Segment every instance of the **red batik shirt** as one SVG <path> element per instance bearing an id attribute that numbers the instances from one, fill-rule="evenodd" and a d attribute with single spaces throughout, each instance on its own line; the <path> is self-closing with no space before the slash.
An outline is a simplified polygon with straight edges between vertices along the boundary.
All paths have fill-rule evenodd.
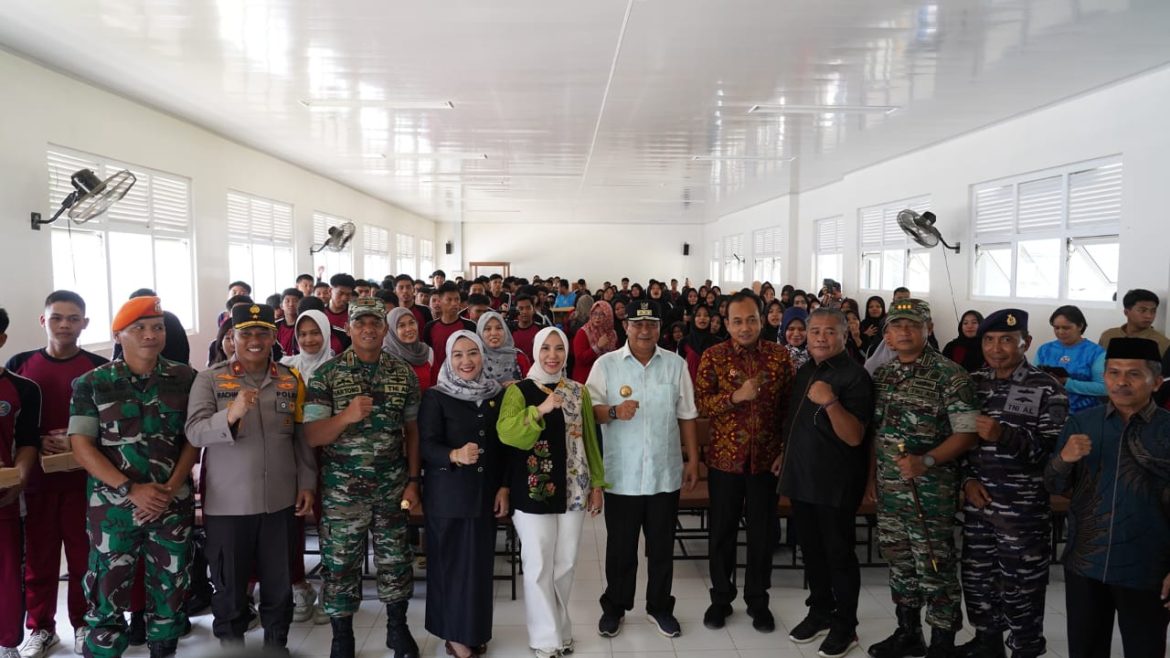
<path id="1" fill-rule="evenodd" d="M 731 473 L 762 473 L 768 471 L 780 452 L 782 426 L 795 371 L 786 347 L 769 341 L 759 341 L 752 348 L 743 348 L 730 339 L 703 352 L 695 382 L 695 402 L 700 414 L 710 419 L 710 440 L 706 461 L 709 468 Z M 763 373 L 759 395 L 752 401 L 732 403 L 732 395 L 748 379 Z"/>

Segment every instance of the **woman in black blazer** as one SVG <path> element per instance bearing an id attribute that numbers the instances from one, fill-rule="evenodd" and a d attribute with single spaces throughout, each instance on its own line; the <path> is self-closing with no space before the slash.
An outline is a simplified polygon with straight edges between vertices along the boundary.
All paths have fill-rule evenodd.
<path id="1" fill-rule="evenodd" d="M 447 654 L 464 658 L 483 652 L 491 637 L 496 519 L 507 515 L 509 507 L 508 489 L 503 487 L 505 462 L 496 429 L 502 396 L 501 386 L 483 375 L 483 344 L 474 333 L 461 330 L 447 338 L 446 357 L 436 384 L 423 393 L 418 420 L 424 469 L 423 503 L 428 550 L 428 569 L 425 626 L 429 633 L 445 640 Z"/>

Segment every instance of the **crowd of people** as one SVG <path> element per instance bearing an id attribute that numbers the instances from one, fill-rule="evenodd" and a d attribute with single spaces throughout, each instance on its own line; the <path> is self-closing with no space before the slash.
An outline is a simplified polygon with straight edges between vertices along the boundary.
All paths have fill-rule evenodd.
<path id="1" fill-rule="evenodd" d="M 853 531 L 862 502 L 873 504 L 898 625 L 889 637 L 867 643 L 870 656 L 1038 656 L 1046 652 L 1044 624 L 1054 494 L 1069 499 L 1063 566 L 1070 656 L 1109 656 L 1115 619 L 1126 656 L 1164 656 L 1170 602 L 1170 391 L 1162 390 L 1163 368 L 1170 367 L 1170 340 L 1152 328 L 1160 299 L 1148 290 L 1123 295 L 1125 322 L 1091 341 L 1080 309 L 1061 305 L 1048 318 L 1055 338 L 1027 359 L 1034 337 L 1026 310 L 963 313 L 956 338 L 938 349 L 929 303 L 902 289 L 859 305 L 829 279 L 816 294 L 764 282 L 726 295 L 717 285 L 623 279 L 591 290 L 584 280 L 492 277 L 450 281 L 438 270 L 427 283 L 404 274 L 375 283 L 339 273 L 324 281 L 307 274 L 261 303 L 246 282 L 233 282 L 203 369 L 195 371 L 183 327 L 151 290 L 137 290 L 113 317 L 114 361 L 79 346 L 87 321 L 85 300 L 70 290 L 50 293 L 40 318 L 47 344 L 10 357 L 0 380 L 0 658 L 41 658 L 59 642 L 55 622 L 60 554 L 66 556 L 68 609 L 78 655 L 120 657 L 130 644 L 147 644 L 153 658 L 175 654 L 192 616 L 211 606 L 213 632 L 225 649 L 242 649 L 248 628 L 263 625 L 263 649 L 284 654 L 293 620 L 332 625 L 332 658 L 352 658 L 367 549 L 372 550 L 378 599 L 386 606 L 386 646 L 399 658 L 420 652 L 406 620 L 415 569 L 410 513 L 423 511 L 427 577 L 425 627 L 456 657 L 483 654 L 491 638 L 497 522 L 509 516 L 520 541 L 528 644 L 539 658 L 570 654 L 575 647 L 568 605 L 585 515 L 605 514 L 605 583 L 597 632 L 615 637 L 634 605 L 640 537 L 647 557 L 645 611 L 659 633 L 674 638 L 683 630 L 673 611 L 673 549 L 680 499 L 705 477 L 708 495 L 710 602 L 701 623 L 719 629 L 733 613 L 741 520 L 747 548 L 742 598 L 756 631 L 776 630 L 768 603 L 779 497 L 787 497 L 809 588 L 807 617 L 789 624 L 791 640 L 833 658 L 857 648 L 859 569 Z M 305 574 L 306 523 L 318 527 L 322 588 L 314 591 Z M 964 603 L 975 639 L 956 647 Z M 0 308 L 0 348 L 11 320 Z"/>

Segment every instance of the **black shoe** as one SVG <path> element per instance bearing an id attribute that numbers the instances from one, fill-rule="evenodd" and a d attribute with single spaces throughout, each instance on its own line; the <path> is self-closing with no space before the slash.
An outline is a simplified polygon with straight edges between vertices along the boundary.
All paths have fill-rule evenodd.
<path id="1" fill-rule="evenodd" d="M 727 604 L 712 603 L 707 609 L 704 614 L 703 621 L 704 626 L 710 629 L 720 629 L 724 627 L 726 618 L 730 616 L 733 611 L 731 606 Z"/>
<path id="2" fill-rule="evenodd" d="M 236 655 L 243 652 L 245 648 L 245 640 L 243 636 L 227 636 L 219 638 L 221 648 L 221 652 Z"/>
<path id="3" fill-rule="evenodd" d="M 387 626 L 386 647 L 394 651 L 395 658 L 418 658 L 420 650 L 408 627 L 406 620 L 406 613 L 409 601 L 405 600 L 386 604 Z"/>
<path id="4" fill-rule="evenodd" d="M 818 655 L 824 658 L 840 658 L 849 653 L 852 649 L 858 645 L 858 638 L 856 634 L 853 630 L 848 630 L 830 629 L 827 636 L 818 649 Z"/>
<path id="5" fill-rule="evenodd" d="M 613 638 L 618 635 L 623 617 L 619 615 L 613 615 L 604 611 L 598 623 L 598 631 L 600 636 Z"/>
<path id="6" fill-rule="evenodd" d="M 330 653 L 330 658 L 355 658 L 355 640 L 353 632 L 352 617 L 331 617 L 330 621 L 332 629 L 332 639 Z"/>
<path id="7" fill-rule="evenodd" d="M 263 646 L 264 651 L 270 653 L 288 653 L 287 646 L 287 629 L 279 630 L 271 630 L 265 629 L 264 633 Z"/>
<path id="8" fill-rule="evenodd" d="M 131 612 L 131 619 L 128 632 L 129 642 L 130 646 L 141 646 L 147 643 L 147 635 L 145 615 L 145 611 Z"/>
<path id="9" fill-rule="evenodd" d="M 951 631 L 932 628 L 931 633 L 931 640 L 926 654 L 927 658 L 951 658 L 956 655 L 956 651 L 954 641 L 955 635 L 955 631 Z"/>
<path id="10" fill-rule="evenodd" d="M 175 655 L 177 648 L 178 640 L 172 640 L 152 641 L 148 643 L 149 652 L 150 658 L 166 658 Z"/>
<path id="11" fill-rule="evenodd" d="M 922 658 L 927 655 L 927 649 L 921 626 L 920 609 L 899 605 L 896 610 L 896 614 L 899 624 L 893 635 L 888 638 L 869 647 L 868 654 L 873 658 Z"/>
<path id="12" fill-rule="evenodd" d="M 648 613 L 648 618 L 659 632 L 663 635 L 670 638 L 679 637 L 681 634 L 681 628 L 679 623 L 675 617 L 670 612 L 660 612 L 656 613 Z"/>
<path id="13" fill-rule="evenodd" d="M 816 639 L 827 634 L 830 628 L 830 619 L 811 612 L 806 618 L 796 625 L 789 634 L 789 639 L 794 642 L 800 644 L 810 643 Z"/>
<path id="14" fill-rule="evenodd" d="M 759 632 L 768 633 L 775 631 L 775 621 L 773 616 L 769 609 L 764 605 L 759 607 L 748 607 L 747 612 L 748 616 L 753 620 L 753 628 Z"/>
<path id="15" fill-rule="evenodd" d="M 1002 632 L 977 631 L 973 640 L 955 648 L 954 655 L 966 658 L 1006 658 Z"/>

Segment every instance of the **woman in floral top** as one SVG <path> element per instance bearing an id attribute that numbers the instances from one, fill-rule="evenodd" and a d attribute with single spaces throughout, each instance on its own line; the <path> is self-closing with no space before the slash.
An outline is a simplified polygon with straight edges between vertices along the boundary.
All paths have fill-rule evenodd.
<path id="1" fill-rule="evenodd" d="M 569 343 L 564 333 L 553 326 L 541 330 L 534 339 L 534 363 L 524 380 L 506 389 L 497 425 L 500 440 L 509 447 L 507 468 L 514 514 L 513 522 L 521 543 L 521 556 L 524 567 L 524 592 L 529 643 L 539 658 L 547 658 L 572 649 L 573 643 L 568 607 L 580 535 L 586 511 L 595 516 L 601 511 L 604 486 L 604 468 L 592 415 L 592 403 L 585 387 L 564 375 Z"/>

